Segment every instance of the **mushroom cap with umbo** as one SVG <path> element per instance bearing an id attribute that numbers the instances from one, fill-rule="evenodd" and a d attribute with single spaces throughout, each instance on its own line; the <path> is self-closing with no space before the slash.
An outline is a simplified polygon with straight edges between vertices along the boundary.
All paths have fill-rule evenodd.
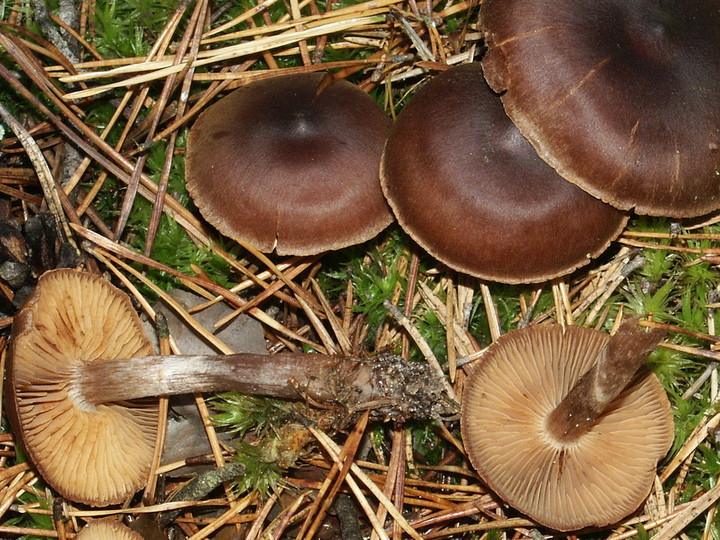
<path id="1" fill-rule="evenodd" d="M 420 89 L 399 115 L 384 152 L 381 175 L 383 189 L 403 229 L 429 253 L 452 268 L 477 277 L 509 283 L 539 282 L 569 273 L 606 249 L 626 224 L 627 215 L 587 194 L 557 175 L 554 170 L 541 160 L 505 114 L 499 99 L 486 84 L 479 64 L 466 64 L 451 68 L 433 78 Z"/>
<path id="2" fill-rule="evenodd" d="M 509 332 L 493 344 L 473 367 L 465 383 L 462 399 L 461 426 L 463 440 L 469 459 L 485 483 L 506 502 L 539 523 L 557 530 L 569 531 L 591 526 L 603 526 L 617 522 L 637 509 L 651 489 L 658 461 L 666 454 L 673 440 L 674 427 L 669 402 L 661 385 L 653 374 L 642 370 L 587 431 L 572 441 L 562 442 L 550 435 L 549 417 L 585 373 L 590 370 L 611 338 L 605 333 L 575 326 L 539 325 Z"/>
<path id="3" fill-rule="evenodd" d="M 187 189 L 204 217 L 224 235 L 245 240 L 264 252 L 276 251 L 280 255 L 310 255 L 363 242 L 375 236 L 393 220 L 379 185 L 379 166 L 383 147 L 391 126 L 391 120 L 366 93 L 347 81 L 334 79 L 328 74 L 314 73 L 283 76 L 251 83 L 224 97 L 203 112 L 190 130 L 186 170 Z"/>
<path id="4" fill-rule="evenodd" d="M 157 435 L 158 417 L 157 399 L 93 405 L 84 400 L 73 377 L 81 365 L 105 358 L 123 358 L 153 354 L 152 348 L 144 333 L 139 319 L 126 295 L 98 276 L 69 269 L 59 269 L 42 274 L 36 287 L 14 319 L 6 385 L 7 407 L 14 434 L 19 437 L 31 460 L 48 484 L 64 497 L 74 501 L 97 506 L 119 503 L 144 485 L 148 476 Z"/>
<path id="5" fill-rule="evenodd" d="M 111 519 L 100 519 L 92 522 L 81 530 L 75 538 L 77 540 L 143 540 L 141 535 L 115 520 Z"/>
<path id="6" fill-rule="evenodd" d="M 491 88 L 501 93 L 505 110 L 523 135 L 531 141 L 540 156 L 565 178 L 614 206 L 644 214 L 678 217 L 697 216 L 720 208 L 720 2 L 716 0 L 695 0 L 691 2 L 659 2 L 655 0 L 487 0 L 481 5 L 481 23 L 489 49 L 482 63 Z"/>

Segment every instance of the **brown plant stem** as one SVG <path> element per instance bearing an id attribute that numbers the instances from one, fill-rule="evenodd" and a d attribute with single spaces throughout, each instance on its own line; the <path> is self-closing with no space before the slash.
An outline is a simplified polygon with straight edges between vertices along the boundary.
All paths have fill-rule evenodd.
<path id="1" fill-rule="evenodd" d="M 75 387 L 80 399 L 91 405 L 149 397 L 189 393 L 231 391 L 290 399 L 304 398 L 316 405 L 344 408 L 349 412 L 371 409 L 378 416 L 389 418 L 429 418 L 437 414 L 454 414 L 457 405 L 445 399 L 442 382 L 427 364 L 409 362 L 393 355 L 382 355 L 373 359 L 362 360 L 318 354 L 288 353 L 269 355 L 239 353 L 230 355 L 208 356 L 152 356 L 124 359 L 107 359 L 79 365 Z"/>
<path id="2" fill-rule="evenodd" d="M 625 389 L 649 355 L 658 345 L 665 335 L 664 330 L 655 328 L 646 332 L 638 325 L 639 317 L 631 317 L 623 323 L 602 351 L 593 367 L 581 377 L 567 395 L 551 413 L 548 418 L 548 426 L 550 434 L 561 443 L 568 443 L 576 440 L 590 429 L 616 397 Z"/>

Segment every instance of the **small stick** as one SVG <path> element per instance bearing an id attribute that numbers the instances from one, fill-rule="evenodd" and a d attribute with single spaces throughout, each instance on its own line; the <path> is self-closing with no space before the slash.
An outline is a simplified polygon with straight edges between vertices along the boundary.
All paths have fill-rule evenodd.
<path id="1" fill-rule="evenodd" d="M 661 529 L 653 538 L 657 540 L 670 540 L 677 537 L 677 535 L 695 519 L 711 506 L 720 500 L 720 482 L 703 495 L 693 501 L 667 525 Z"/>
<path id="2" fill-rule="evenodd" d="M 404 425 L 395 425 L 393 430 L 391 454 L 383 488 L 383 493 L 391 500 L 395 493 L 395 487 L 401 465 L 404 474 L 404 466 L 405 430 Z M 387 516 L 387 511 L 385 507 L 381 505 L 377 509 L 376 516 L 379 522 L 384 523 Z M 400 512 L 402 512 L 402 496 L 394 501 Z M 370 540 L 379 540 L 377 535 L 374 530 L 371 534 Z M 393 526 L 393 534 L 395 537 L 395 526 Z"/>
<path id="3" fill-rule="evenodd" d="M 448 373 L 451 383 L 455 383 L 457 368 L 457 359 L 454 327 L 455 321 L 454 304 L 455 306 L 454 284 L 451 279 L 447 279 L 446 282 L 447 291 L 446 295 L 446 343 L 447 353 Z"/>
<path id="4" fill-rule="evenodd" d="M 625 238 L 621 238 L 615 241 L 621 244 L 633 247 L 662 250 L 663 251 L 674 251 L 686 253 L 715 255 L 713 254 L 720 254 L 720 248 L 692 248 L 681 246 L 677 246 L 661 244 L 657 244 L 649 242 L 638 241 Z"/>
<path id="5" fill-rule="evenodd" d="M 297 512 L 307 498 L 313 493 L 313 490 L 306 490 L 298 496 L 290 506 L 283 510 L 279 516 L 269 525 L 263 533 L 263 538 L 268 538 L 271 540 L 279 540 L 286 537 L 283 533 L 290 524 L 298 521 L 307 511 L 307 506 L 302 511 Z M 269 534 L 272 529 L 272 535 Z"/>
<path id="6" fill-rule="evenodd" d="M 8 125 L 18 138 L 25 150 L 34 167 L 44 193 L 45 199 L 54 218 L 59 233 L 73 248 L 77 249 L 77 245 L 68 225 L 67 220 L 63 211 L 56 184 L 51 171 L 38 145 L 30 134 L 2 103 L 0 103 L 0 118 Z"/>
<path id="7" fill-rule="evenodd" d="M 405 426 L 396 424 L 393 441 L 393 446 L 397 443 L 398 447 L 397 456 L 397 467 L 395 471 L 394 487 L 393 494 L 395 504 L 399 512 L 403 514 L 404 508 L 404 496 L 406 481 L 406 467 L 413 462 L 406 457 L 412 452 L 412 436 Z M 393 540 L 401 540 L 403 533 L 401 525 L 397 521 L 393 521 Z M 391 466 L 393 464 L 391 454 Z M 389 473 L 393 469 L 389 468 Z"/>
<path id="8" fill-rule="evenodd" d="M 231 520 L 235 516 L 247 508 L 254 498 L 255 494 L 251 492 L 251 494 L 236 502 L 224 513 L 210 524 L 192 536 L 187 539 L 189 540 L 199 540 L 206 538 Z"/>
<path id="9" fill-rule="evenodd" d="M 240 476 L 245 472 L 245 466 L 241 463 L 231 463 L 224 467 L 208 471 L 195 478 L 179 490 L 172 499 L 172 501 L 195 501 L 202 500 L 206 497 L 215 489 L 222 484 Z M 161 514 L 158 519 L 158 523 L 162 529 L 166 528 L 181 513 L 182 509 L 178 508 Z M 246 507 L 254 496 L 253 492 L 243 500 Z"/>
<path id="10" fill-rule="evenodd" d="M 405 293 L 405 305 L 403 315 L 408 318 L 411 316 L 414 307 L 413 303 L 419 270 L 419 258 L 416 252 L 413 251 L 410 261 L 410 265 L 407 276 L 407 285 Z M 409 342 L 406 334 L 403 334 L 402 339 L 402 349 L 401 356 L 407 358 L 409 354 Z"/>
<path id="11" fill-rule="evenodd" d="M 353 476 L 357 478 L 378 500 L 387 510 L 390 515 L 395 519 L 409 536 L 417 540 L 422 540 L 420 536 L 382 491 L 360 468 L 357 464 L 352 463 L 350 468 L 352 476 L 348 476 L 346 481 L 359 499 L 360 495 L 364 499 L 361 491 L 353 489 L 353 484 L 357 489 L 357 484 L 354 479 Z M 336 443 L 322 431 L 310 425 L 309 429 L 334 461 L 337 462 L 339 458 L 340 449 Z M 382 527 L 378 528 L 374 527 L 377 532 L 379 537 L 389 540 Z M 367 515 L 372 524 L 376 519 L 374 512 L 369 512 Z"/>
<path id="12" fill-rule="evenodd" d="M 320 527 L 330 505 L 335 499 L 348 473 L 366 429 L 370 413 L 366 411 L 359 419 L 339 454 L 338 460 L 342 467 L 334 463 L 325 478 L 310 509 L 300 532 L 296 537 L 300 540 L 312 540 Z"/>
<path id="13" fill-rule="evenodd" d="M 160 397 L 158 407 L 158 433 L 156 445 L 150 470 L 149 479 L 144 492 L 143 499 L 151 504 L 155 502 L 158 475 L 157 474 L 166 440 L 169 404 L 169 397 Z M 170 354 L 170 338 L 169 331 L 166 319 L 162 312 L 157 312 L 155 318 L 160 354 L 165 355 Z"/>
<path id="14" fill-rule="evenodd" d="M 67 520 L 63 514 L 63 501 L 60 497 L 53 500 L 52 509 L 52 513 L 53 523 L 58 534 L 59 540 L 67 540 L 67 534 L 65 525 Z"/>
<path id="15" fill-rule="evenodd" d="M 481 294 L 488 318 L 488 322 L 492 340 L 495 343 L 502 333 L 500 326 L 498 313 L 489 288 L 487 284 L 483 282 L 480 283 Z"/>
<path id="16" fill-rule="evenodd" d="M 390 14 L 400 25 L 402 29 L 410 39 L 418 52 L 418 53 L 422 60 L 434 62 L 437 61 L 435 57 L 419 35 L 408 21 L 402 14 L 401 12 L 393 8 L 389 9 Z"/>
<path id="17" fill-rule="evenodd" d="M 41 537 L 58 538 L 58 532 L 52 530 L 36 528 L 31 528 L 8 526 L 0 526 L 0 533 L 6 534 L 17 535 L 29 535 Z"/>
<path id="18" fill-rule="evenodd" d="M 263 525 L 268 515 L 277 502 L 284 488 L 281 486 L 278 490 L 271 495 L 257 514 L 257 516 L 246 536 L 246 540 L 256 540 L 259 536 Z"/>
<path id="19" fill-rule="evenodd" d="M 278 1 L 276 0 L 265 0 L 231 20 L 207 32 L 203 36 L 203 38 L 208 38 L 217 34 L 219 34 L 230 28 L 250 19 L 255 15 L 265 12 L 272 5 Z M 225 36 L 221 36 L 225 39 Z"/>

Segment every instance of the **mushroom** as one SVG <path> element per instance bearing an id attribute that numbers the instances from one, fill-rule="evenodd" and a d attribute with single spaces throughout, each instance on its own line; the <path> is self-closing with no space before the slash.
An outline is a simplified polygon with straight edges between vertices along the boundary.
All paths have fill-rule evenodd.
<path id="1" fill-rule="evenodd" d="M 257 81 L 240 88 L 217 102 L 203 112 L 190 130 L 186 168 L 187 189 L 204 217 L 224 235 L 249 242 L 262 252 L 275 251 L 279 254 L 310 255 L 363 242 L 375 236 L 393 220 L 379 185 L 379 168 L 381 153 L 391 125 L 390 119 L 367 94 L 347 81 L 334 79 L 330 74 L 313 73 L 292 75 Z"/>
<path id="2" fill-rule="evenodd" d="M 466 64 L 450 68 L 425 84 L 402 111 L 388 140 L 382 161 L 381 181 L 384 192 L 401 226 L 429 253 L 452 268 L 477 277 L 509 283 L 540 282 L 571 272 L 602 252 L 621 231 L 628 220 L 626 214 L 590 196 L 557 175 L 554 170 L 542 161 L 505 114 L 499 99 L 486 84 L 479 64 Z"/>
<path id="3" fill-rule="evenodd" d="M 57 491 L 71 500 L 96 506 L 118 503 L 141 487 L 147 480 L 157 435 L 158 407 L 156 399 L 93 405 L 81 399 L 73 379 L 76 370 L 98 359 L 152 354 L 153 350 L 143 331 L 140 321 L 125 295 L 91 274 L 62 269 L 43 274 L 35 290 L 14 318 L 8 368 L 6 374 L 6 390 L 8 415 L 15 435 L 20 439 L 31 460 L 48 483 Z"/>
<path id="4" fill-rule="evenodd" d="M 142 536 L 124 525 L 113 519 L 99 519 L 92 522 L 82 529 L 79 534 L 74 538 L 77 540 L 143 540 Z"/>
<path id="5" fill-rule="evenodd" d="M 698 0 L 691 2 L 660 2 L 648 0 L 552 0 L 544 3 L 531 0 L 488 0 L 481 4 L 481 23 L 489 49 L 482 63 L 490 85 L 496 92 L 504 92 L 502 99 L 507 114 L 540 155 L 566 179 L 614 206 L 644 214 L 689 218 L 720 208 L 720 57 L 720 5 L 717 0 Z"/>
<path id="6" fill-rule="evenodd" d="M 466 380 L 462 399 L 461 430 L 468 457 L 485 483 L 506 502 L 539 523 L 557 530 L 566 531 L 615 523 L 638 508 L 651 489 L 658 461 L 666 454 L 673 440 L 673 421 L 668 399 L 657 378 L 651 372 L 638 368 L 663 336 L 662 332 L 641 330 L 634 319 L 622 324 L 613 338 L 599 331 L 574 326 L 538 325 L 510 332 L 491 345 Z"/>
<path id="7" fill-rule="evenodd" d="M 14 434 L 20 438 L 31 459 L 48 484 L 67 499 L 96 506 L 118 503 L 141 487 L 147 479 L 155 444 L 158 421 L 157 401 L 142 398 L 183 393 L 231 390 L 294 399 L 306 397 L 313 402 L 323 402 L 345 414 L 372 407 L 374 414 L 387 417 L 427 417 L 454 412 L 454 403 L 442 399 L 443 385 L 428 365 L 407 361 L 389 354 L 376 359 L 348 359 L 319 354 L 290 353 L 271 355 L 244 353 L 215 356 L 155 356 L 127 296 L 101 277 L 73 270 L 61 269 L 42 274 L 32 295 L 14 319 L 5 393 Z"/>

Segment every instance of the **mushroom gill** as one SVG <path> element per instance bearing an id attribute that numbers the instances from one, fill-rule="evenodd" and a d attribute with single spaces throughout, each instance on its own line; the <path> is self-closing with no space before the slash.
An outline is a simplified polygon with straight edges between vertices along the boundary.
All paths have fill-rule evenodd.
<path id="1" fill-rule="evenodd" d="M 561 440 L 551 434 L 549 422 L 552 413 L 596 362 L 611 338 L 602 332 L 574 326 L 539 325 L 509 332 L 492 345 L 470 373 L 463 393 L 461 418 L 463 439 L 471 462 L 488 486 L 509 504 L 543 525 L 562 531 L 575 530 L 590 526 L 604 526 L 618 521 L 635 510 L 649 493 L 659 459 L 664 456 L 672 442 L 674 430 L 668 399 L 657 378 L 643 369 L 586 431 L 572 440 Z"/>
<path id="2" fill-rule="evenodd" d="M 120 502 L 142 486 L 147 479 L 155 443 L 158 421 L 157 400 L 140 400 L 132 402 L 92 405 L 83 400 L 71 377 L 79 366 L 101 359 L 152 354 L 152 348 L 126 295 L 107 285 L 101 277 L 62 268 L 42 275 L 36 288 L 14 320 L 6 391 L 10 419 L 32 461 L 49 484 L 64 496 L 72 500 L 96 506 L 104 506 Z"/>
<path id="3" fill-rule="evenodd" d="M 100 519 L 91 522 L 81 530 L 75 538 L 78 540 L 143 540 L 141 535 L 115 520 L 111 519 Z"/>

